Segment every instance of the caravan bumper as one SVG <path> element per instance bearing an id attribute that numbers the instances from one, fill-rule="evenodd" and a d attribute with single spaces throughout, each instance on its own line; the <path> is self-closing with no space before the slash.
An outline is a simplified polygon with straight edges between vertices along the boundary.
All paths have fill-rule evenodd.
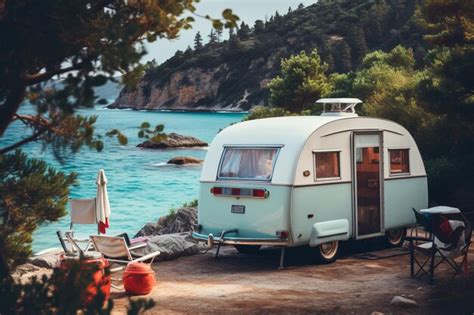
<path id="1" fill-rule="evenodd" d="M 207 235 L 198 233 L 193 231 L 192 236 L 195 240 L 208 243 L 209 245 L 213 244 L 216 245 L 220 244 L 233 245 L 259 245 L 282 246 L 289 246 L 291 242 L 287 239 L 271 238 L 243 238 L 239 237 L 225 236 L 223 240 L 219 237 L 211 234 Z"/>

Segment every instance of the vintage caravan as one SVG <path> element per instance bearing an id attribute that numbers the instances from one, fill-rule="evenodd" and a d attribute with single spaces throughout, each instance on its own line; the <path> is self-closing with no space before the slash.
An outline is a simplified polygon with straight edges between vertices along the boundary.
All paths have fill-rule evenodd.
<path id="1" fill-rule="evenodd" d="M 204 162 L 200 183 L 198 223 L 193 234 L 194 238 L 212 245 L 233 244 L 240 251 L 256 250 L 262 245 L 282 246 L 282 259 L 285 247 L 307 245 L 317 248 L 316 253 L 325 263 L 336 260 L 340 241 L 386 236 L 392 245 L 400 245 L 407 227 L 414 223 L 413 209 L 427 208 L 427 178 L 423 162 L 415 141 L 406 129 L 397 123 L 383 119 L 357 116 L 354 108 L 361 100 L 344 98 L 318 100 L 325 108 L 321 116 L 303 116 L 268 118 L 239 123 L 222 130 L 211 143 Z"/>

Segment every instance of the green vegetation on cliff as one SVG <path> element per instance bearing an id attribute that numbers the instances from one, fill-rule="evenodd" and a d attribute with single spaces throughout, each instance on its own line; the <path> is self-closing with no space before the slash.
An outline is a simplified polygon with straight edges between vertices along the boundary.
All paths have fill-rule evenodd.
<path id="1" fill-rule="evenodd" d="M 210 108 L 236 106 L 244 110 L 256 105 L 267 105 L 269 93 L 266 83 L 280 72 L 280 60 L 303 50 L 309 53 L 317 47 L 323 61 L 327 64 L 329 73 L 335 72 L 344 73 L 357 68 L 368 51 L 379 50 L 387 51 L 399 44 L 412 48 L 417 62 L 421 61 L 426 52 L 426 45 L 421 35 L 420 26 L 414 22 L 414 13 L 420 0 L 361 0 L 345 1 L 321 1 L 305 8 L 298 8 L 283 16 L 277 13 L 267 21 L 257 20 L 252 27 L 242 22 L 237 32 L 232 32 L 229 39 L 220 43 L 214 32 L 210 36 L 210 42 L 203 46 L 197 43 L 195 50 L 188 48 L 185 52 L 179 51 L 171 59 L 160 65 L 147 70 L 138 87 L 142 100 L 134 107 L 165 108 L 180 100 L 171 98 L 159 104 L 153 98 L 153 89 L 159 94 L 170 82 L 171 77 L 178 72 L 185 72 L 194 69 L 211 73 L 216 88 L 201 97 L 185 105 L 191 109 L 195 107 L 206 107 Z M 202 84 L 200 76 L 185 76 L 177 83 L 183 90 L 190 86 L 197 88 Z M 116 104 L 126 106 L 126 95 L 133 90 L 123 90 Z M 197 36 L 197 42 L 201 42 L 201 36 Z M 178 87 L 176 94 L 181 92 Z"/>

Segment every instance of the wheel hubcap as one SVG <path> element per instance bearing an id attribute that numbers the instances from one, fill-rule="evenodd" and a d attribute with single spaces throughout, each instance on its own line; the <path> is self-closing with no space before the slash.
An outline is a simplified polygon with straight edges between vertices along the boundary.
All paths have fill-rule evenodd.
<path id="1" fill-rule="evenodd" d="M 320 248 L 321 254 L 325 259 L 329 259 L 333 258 L 337 251 L 338 245 L 338 241 L 332 241 L 334 242 L 325 243 L 320 245 Z"/>
<path id="2" fill-rule="evenodd" d="M 395 245 L 399 244 L 403 236 L 403 230 L 399 229 L 400 230 L 394 230 L 388 231 L 388 239 L 391 244 Z"/>

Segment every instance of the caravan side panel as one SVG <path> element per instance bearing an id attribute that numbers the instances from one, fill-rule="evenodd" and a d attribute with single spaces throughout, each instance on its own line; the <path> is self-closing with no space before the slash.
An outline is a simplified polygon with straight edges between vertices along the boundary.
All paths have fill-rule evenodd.
<path id="1" fill-rule="evenodd" d="M 427 207 L 428 203 L 427 181 L 427 177 L 419 177 L 415 178 L 402 178 L 390 180 L 385 180 L 384 207 L 385 205 L 384 225 L 386 230 L 409 226 L 411 224 L 415 223 L 415 219 L 412 208 L 419 210 Z"/>
<path id="2" fill-rule="evenodd" d="M 348 181 L 347 183 L 324 185 L 317 185 L 302 187 L 296 187 L 293 189 L 292 204 L 292 235 L 295 245 L 301 245 L 308 244 L 314 224 L 336 220 L 346 219 L 351 224 L 352 220 L 352 184 Z M 346 239 L 352 235 L 352 224 L 349 225 L 348 235 L 343 235 L 340 237 Z M 321 243 L 325 242 L 321 239 Z"/>

